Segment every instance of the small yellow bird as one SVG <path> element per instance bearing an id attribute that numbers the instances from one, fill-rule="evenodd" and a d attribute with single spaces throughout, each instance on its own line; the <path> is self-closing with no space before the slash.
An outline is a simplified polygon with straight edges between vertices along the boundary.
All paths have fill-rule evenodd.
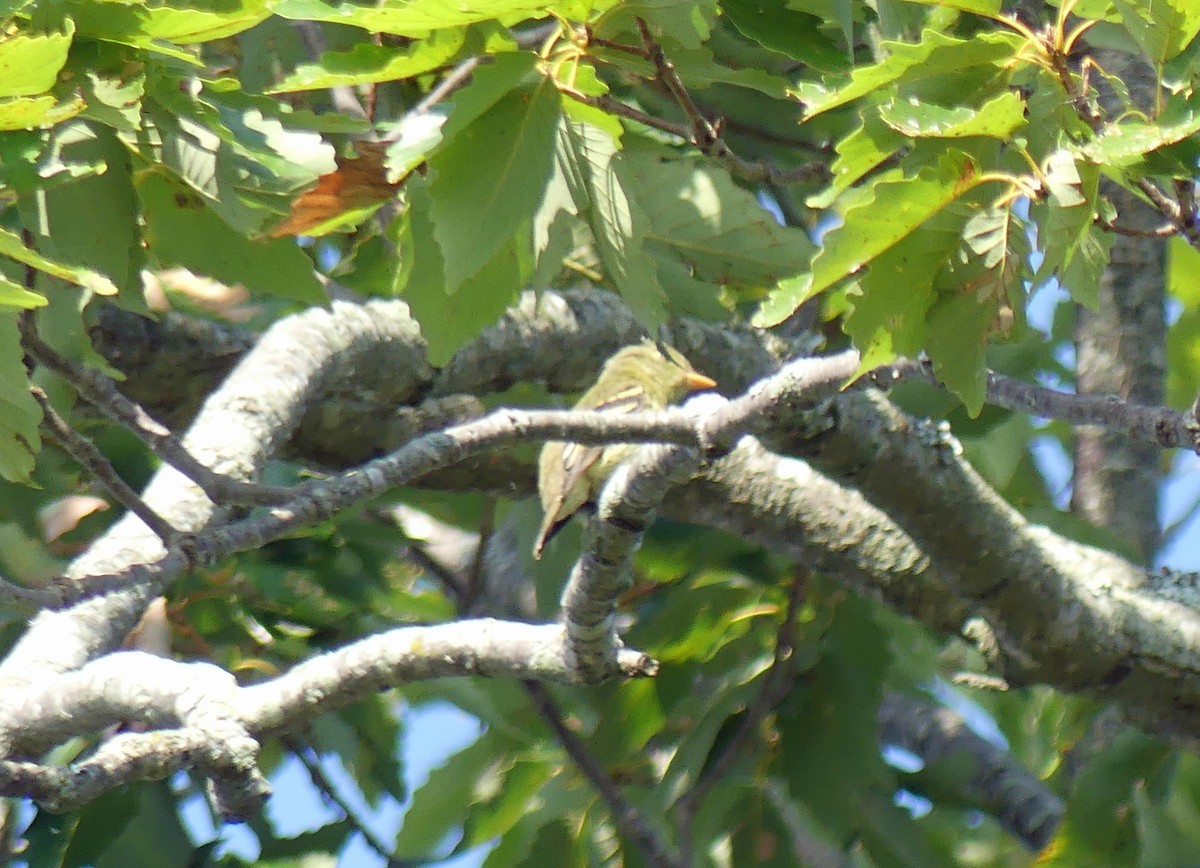
<path id="1" fill-rule="evenodd" d="M 625 413 L 663 409 L 691 392 L 716 387 L 715 381 L 697 372 L 683 355 L 673 348 L 644 339 L 640 344 L 623 348 L 606 362 L 599 377 L 576 404 L 574 409 Z M 533 549 L 534 559 L 540 559 L 545 543 L 585 504 L 594 500 L 612 472 L 639 447 L 636 443 L 592 446 L 549 440 L 540 452 L 538 487 L 544 515 Z"/>

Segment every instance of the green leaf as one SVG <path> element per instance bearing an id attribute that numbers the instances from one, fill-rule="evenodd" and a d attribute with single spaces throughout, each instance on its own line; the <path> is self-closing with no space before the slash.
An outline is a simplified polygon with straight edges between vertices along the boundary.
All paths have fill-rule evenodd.
<path id="1" fill-rule="evenodd" d="M 913 233 L 908 243 L 894 247 L 879 256 L 853 288 L 847 292 L 847 300 L 853 307 L 844 320 L 843 327 L 862 354 L 861 371 L 869 370 L 903 355 L 913 355 L 925 346 L 927 331 L 927 314 L 935 299 L 933 286 L 936 276 L 961 245 L 959 232 L 930 227 L 922 227 Z"/>
<path id="2" fill-rule="evenodd" d="M 1121 15 L 1123 27 L 1156 67 L 1183 51 L 1200 30 L 1200 6 L 1189 0 L 1112 0 Z"/>
<path id="3" fill-rule="evenodd" d="M 0 311 L 0 477 L 13 482 L 26 482 L 34 467 L 34 458 L 39 449 L 39 427 L 42 417 L 41 409 L 29 393 L 29 384 L 23 358 L 15 312 Z"/>
<path id="4" fill-rule="evenodd" d="M 29 291 L 5 277 L 0 276 L 0 307 L 8 307 L 22 309 L 30 309 L 46 305 L 48 302 L 45 296 Z"/>
<path id="5" fill-rule="evenodd" d="M 879 755 L 876 718 L 882 679 L 889 655 L 885 638 L 864 600 L 850 596 L 837 606 L 820 646 L 820 656 L 778 711 L 783 770 L 792 795 L 813 811 L 820 821 L 844 840 L 852 839 L 864 825 L 863 796 L 872 791 L 890 792 L 890 773 Z M 834 603 L 820 602 L 823 607 L 832 608 Z"/>
<path id="6" fill-rule="evenodd" d="M 180 865 L 191 864 L 197 855 L 182 824 L 176 808 L 176 802 L 165 780 L 152 783 L 139 783 L 130 785 L 137 798 L 137 810 L 116 841 L 106 847 L 94 864 L 98 868 L 120 868 L 131 865 Z M 97 816 L 96 823 L 116 823 L 121 821 L 121 814 L 109 807 L 103 820 Z"/>
<path id="7" fill-rule="evenodd" d="M 855 273 L 879 254 L 889 249 L 978 183 L 978 168 L 971 156 L 957 151 L 946 153 L 936 166 L 925 167 L 914 178 L 892 178 L 876 183 L 866 198 L 846 211 L 842 225 L 827 234 L 822 248 L 813 261 L 813 273 L 782 281 L 755 316 L 756 325 L 767 326 L 781 322 L 802 303 L 847 276 Z"/>
<path id="8" fill-rule="evenodd" d="M 278 0 L 272 4 L 272 11 L 281 17 L 303 21 L 320 21 L 354 26 L 373 32 L 419 37 L 435 30 L 497 19 L 505 24 L 514 24 L 530 18 L 540 17 L 555 4 L 533 0 L 427 0 L 409 3 L 359 5 L 348 2 L 339 3 L 326 0 Z"/>
<path id="9" fill-rule="evenodd" d="M 721 7 L 725 15 L 742 34 L 767 48 L 791 58 L 802 58 L 805 63 L 823 71 L 837 71 L 843 69 L 846 63 L 845 52 L 838 49 L 818 28 L 822 19 L 793 8 L 784 0 L 723 0 Z"/>
<path id="10" fill-rule="evenodd" d="M 1134 808 L 1134 791 L 1172 761 L 1173 751 L 1162 743 L 1130 728 L 1120 733 L 1111 745 L 1091 755 L 1086 765 L 1075 778 L 1063 823 L 1052 844 L 1045 849 L 1041 864 L 1048 866 L 1111 865 L 1139 865 L 1136 826 L 1138 818 Z"/>
<path id="11" fill-rule="evenodd" d="M 990 17 L 998 16 L 1002 7 L 1002 0 L 906 0 L 909 2 L 940 7 L 947 7 Z"/>
<path id="12" fill-rule="evenodd" d="M 569 192 L 574 211 L 587 221 L 595 240 L 596 250 L 606 275 L 615 285 L 639 319 L 651 332 L 665 320 L 663 291 L 655 278 L 655 266 L 644 248 L 650 221 L 626 192 L 627 185 L 617 167 L 618 154 L 617 145 L 607 133 L 589 125 L 570 122 L 564 118 L 560 123 L 556 155 L 556 172 Z"/>
<path id="13" fill-rule="evenodd" d="M 931 30 L 925 30 L 919 43 L 883 42 L 880 49 L 888 56 L 880 63 L 855 70 L 848 84 L 832 91 L 812 82 L 798 89 L 795 94 L 806 104 L 806 118 L 810 118 L 868 95 L 890 84 L 917 81 L 924 78 L 989 66 L 1001 66 L 1022 48 L 1022 38 L 1014 33 L 1004 31 L 979 34 L 971 39 L 961 39 Z"/>
<path id="14" fill-rule="evenodd" d="M 1171 298 L 1182 306 L 1179 317 L 1167 333 L 1168 383 L 1167 405 L 1174 407 L 1187 406 L 1196 399 L 1197 385 L 1200 381 L 1200 253 L 1181 237 L 1175 236 L 1168 240 L 1167 290 Z"/>
<path id="15" fill-rule="evenodd" d="M 465 43 L 466 31 L 460 28 L 435 31 L 407 48 L 399 49 L 363 42 L 346 52 L 325 52 L 316 63 L 303 65 L 267 91 L 272 94 L 329 88 L 337 86 L 349 86 L 406 79 L 443 66 L 456 56 Z"/>
<path id="16" fill-rule="evenodd" d="M 33 34 L 18 32 L 0 40 L 0 97 L 32 96 L 44 93 L 53 87 L 60 71 L 65 64 L 75 30 L 74 23 L 69 19 L 64 19 L 62 33 Z"/>
<path id="17" fill-rule="evenodd" d="M 546 761 L 518 761 L 505 772 L 503 785 L 497 789 L 496 796 L 478 811 L 470 824 L 470 834 L 464 838 L 459 849 L 482 844 L 507 833 L 529 812 L 555 771 Z"/>
<path id="18" fill-rule="evenodd" d="M 141 271 L 144 261 L 138 204 L 132 183 L 129 153 L 111 129 L 74 120 L 53 130 L 44 167 L 50 160 L 67 165 L 77 163 L 101 166 L 104 170 L 55 185 L 22 203 L 28 225 L 38 227 L 37 244 L 43 251 L 59 260 L 92 269 L 109 276 L 121 292 L 123 302 L 137 306 L 142 303 Z"/>
<path id="19" fill-rule="evenodd" d="M 816 248 L 802 229 L 782 226 L 763 208 L 754 194 L 735 184 L 725 171 L 697 161 L 672 159 L 647 147 L 625 151 L 638 199 L 650 220 L 645 242 L 651 251 L 668 254 L 684 263 L 697 278 L 719 287 L 763 289 L 805 268 Z"/>
<path id="20" fill-rule="evenodd" d="M 1147 155 L 1190 138 L 1200 131 L 1200 94 L 1190 99 L 1170 98 L 1156 123 L 1133 121 L 1107 126 L 1101 135 L 1084 145 L 1083 154 L 1093 162 L 1106 166 L 1119 168 L 1136 165 Z"/>
<path id="21" fill-rule="evenodd" d="M 482 66 L 475 72 L 469 84 L 454 95 L 452 109 L 443 129 L 443 136 L 448 141 L 454 138 L 511 92 L 523 88 L 531 88 L 539 84 L 538 57 L 531 52 L 503 52 L 493 57 L 490 63 Z"/>
<path id="22" fill-rule="evenodd" d="M 118 288 L 106 277 L 86 268 L 74 267 L 52 260 L 25 246 L 20 236 L 0 227 L 0 255 L 8 257 L 25 265 L 100 295 L 114 295 Z"/>
<path id="23" fill-rule="evenodd" d="M 45 95 L 34 97 L 22 97 L 0 100 L 0 131 L 12 131 L 51 127 L 66 120 L 82 112 L 86 105 L 79 96 L 60 103 L 54 96 Z"/>
<path id="24" fill-rule="evenodd" d="M 407 114 L 393 130 L 396 139 L 387 148 L 385 163 L 388 173 L 388 180 L 394 184 L 425 162 L 429 154 L 443 141 L 442 129 L 447 117 L 439 113 L 429 112 L 420 114 Z"/>
<path id="25" fill-rule="evenodd" d="M 938 380 L 961 400 L 972 417 L 978 415 L 983 405 L 986 389 L 985 351 L 987 340 L 997 316 L 996 306 L 972 293 L 964 293 L 939 302 L 930 313 L 928 323 L 928 350 Z"/>
<path id="26" fill-rule="evenodd" d="M 880 117 L 886 124 L 897 132 L 909 137 L 960 138 L 975 136 L 985 136 L 1007 140 L 1017 130 L 1025 125 L 1025 103 L 1017 93 L 1007 92 L 993 98 L 977 109 L 959 106 L 949 108 L 919 101 L 914 97 L 892 99 L 880 107 Z"/>
<path id="27" fill-rule="evenodd" d="M 163 43 L 188 45 L 210 41 L 234 35 L 255 26 L 270 15 L 270 0 L 225 0 L 219 4 L 167 3 L 143 4 L 78 2 L 70 4 L 71 12 L 81 36 L 161 50 Z"/>
<path id="28" fill-rule="evenodd" d="M 1099 286 L 1101 277 L 1108 264 L 1110 251 L 1114 240 L 1112 233 L 1107 232 L 1090 222 L 1088 227 L 1080 237 L 1069 262 L 1061 274 L 1060 281 L 1071 295 L 1072 299 L 1090 309 L 1096 310 L 1099 303 Z"/>
<path id="29" fill-rule="evenodd" d="M 823 209 L 829 207 L 839 195 L 861 179 L 867 173 L 881 164 L 907 143 L 905 138 L 881 120 L 875 112 L 867 113 L 861 124 L 839 141 L 835 148 L 837 157 L 831 166 L 832 181 L 825 190 L 808 198 L 805 203 L 813 209 Z"/>
<path id="30" fill-rule="evenodd" d="M 496 740 L 485 734 L 473 744 L 449 758 L 444 764 L 432 770 L 426 783 L 416 790 L 397 837 L 395 855 L 400 858 L 420 858 L 432 856 L 438 846 L 454 828 L 465 822 L 478 798 L 478 794 L 489 787 L 489 781 L 501 773 L 499 766 L 502 760 Z"/>
<path id="31" fill-rule="evenodd" d="M 324 303 L 326 294 L 314 274 L 311 260 L 289 239 L 251 241 L 232 229 L 215 214 L 196 193 L 161 170 L 146 170 L 135 175 L 135 184 L 143 209 L 149 253 L 161 266 L 182 265 L 197 273 L 230 284 L 242 284 L 249 290 L 309 303 Z"/>
<path id="32" fill-rule="evenodd" d="M 1094 221 L 1094 205 L 1098 191 L 1100 171 L 1098 166 L 1088 163 L 1077 163 L 1068 150 L 1054 152 L 1045 162 L 1044 171 L 1049 197 L 1030 204 L 1031 223 L 1037 228 L 1038 246 L 1044 258 L 1033 279 L 1034 286 L 1054 275 L 1062 277 L 1074 261 L 1081 245 L 1088 244 L 1088 254 L 1095 255 L 1099 252 L 1088 240 Z M 1084 278 L 1084 284 L 1091 287 L 1074 296 L 1076 301 L 1092 308 L 1096 302 L 1096 284 Z M 1106 255 L 1103 262 L 1094 263 L 1086 270 L 1098 272 L 1107 262 Z M 1074 275 L 1077 281 L 1087 274 L 1076 271 Z"/>
<path id="33" fill-rule="evenodd" d="M 557 88 L 545 78 L 534 88 L 509 94 L 450 140 L 428 163 L 436 174 L 430 186 L 435 234 L 442 251 L 447 291 L 453 293 L 468 279 L 478 274 L 514 237 L 514 229 L 527 224 L 542 197 L 553 161 L 554 135 L 560 113 L 560 97 Z"/>
<path id="34" fill-rule="evenodd" d="M 453 292 L 448 292 L 441 250 L 436 240 L 436 231 L 432 216 L 433 206 L 425 183 L 415 177 L 408 185 L 409 207 L 401 224 L 399 240 L 400 260 L 406 263 L 403 285 L 398 285 L 417 320 L 428 343 L 428 356 L 432 365 L 441 366 L 468 340 L 474 337 L 485 327 L 494 323 L 517 298 L 525 271 L 515 239 L 508 240 L 491 260 Z"/>

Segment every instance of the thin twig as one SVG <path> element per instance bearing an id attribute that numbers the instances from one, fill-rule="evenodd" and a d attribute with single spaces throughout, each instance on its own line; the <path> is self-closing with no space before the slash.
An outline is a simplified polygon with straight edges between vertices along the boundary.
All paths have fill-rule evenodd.
<path id="1" fill-rule="evenodd" d="M 1177 178 L 1174 183 L 1176 198 L 1182 218 L 1191 223 L 1196 222 L 1197 208 L 1195 196 L 1195 183 L 1192 178 Z"/>
<path id="2" fill-rule="evenodd" d="M 714 158 L 732 173 L 749 182 L 782 184 L 817 181 L 825 177 L 827 170 L 823 163 L 815 162 L 792 169 L 781 169 L 763 161 L 749 161 L 737 155 L 721 136 L 722 120 L 710 121 L 700 109 L 660 45 L 653 37 L 644 19 L 639 16 L 636 20 L 646 56 L 655 67 L 657 80 L 667 88 L 689 121 L 687 140 L 706 155 Z"/>
<path id="3" fill-rule="evenodd" d="M 1200 424 L 1191 412 L 1181 412 L 1167 407 L 1136 404 L 1114 395 L 1084 395 L 1062 392 L 991 371 L 987 375 L 985 402 L 990 405 L 1039 417 L 1063 421 L 1073 426 L 1097 426 L 1122 433 L 1141 442 L 1149 442 L 1163 448 L 1181 448 L 1200 453 Z M 902 380 L 920 380 L 942 388 L 929 363 L 903 359 L 876 369 L 863 376 L 866 381 L 886 390 Z"/>
<path id="4" fill-rule="evenodd" d="M 385 860 L 389 868 L 402 868 L 407 865 L 422 864 L 399 859 L 395 856 L 391 847 L 376 834 L 341 795 L 326 774 L 313 748 L 294 737 L 284 737 L 283 742 L 306 769 L 314 785 L 322 794 L 324 798 L 338 807 L 343 813 L 346 819 L 363 837 L 369 847 Z"/>
<path id="5" fill-rule="evenodd" d="M 38 333 L 35 318 L 30 312 L 20 316 L 21 340 L 25 349 L 38 363 L 66 380 L 77 393 L 110 419 L 128 428 L 157 456 L 200 487 L 214 502 L 254 505 L 272 505 L 293 496 L 294 492 L 286 487 L 249 483 L 216 473 L 198 461 L 169 430 L 156 421 L 144 408 L 121 393 L 111 379 L 62 356 L 42 340 Z"/>
<path id="6" fill-rule="evenodd" d="M 1183 196 L 1177 201 L 1168 195 L 1152 180 L 1143 177 L 1135 180 L 1134 184 L 1153 205 L 1188 242 L 1193 248 L 1200 249 L 1200 228 L 1194 220 L 1194 208 L 1187 207 Z M 1067 65 L 1067 58 L 1055 50 L 1050 54 L 1050 59 L 1061 85 L 1076 113 L 1092 130 L 1098 136 L 1102 134 L 1106 120 L 1100 110 L 1092 105 L 1087 96 L 1086 76 L 1082 77 L 1079 84 Z"/>
<path id="7" fill-rule="evenodd" d="M 656 117 L 626 104 L 606 94 L 600 95 L 585 94 L 567 86 L 560 84 L 561 93 L 579 102 L 667 133 L 699 148 L 702 152 L 716 160 L 732 174 L 751 183 L 789 184 L 815 181 L 825 177 L 827 170 L 823 164 L 816 161 L 789 169 L 785 169 L 760 161 L 756 162 L 744 160 L 736 155 L 722 142 L 723 152 L 707 149 L 694 140 L 691 129 L 686 125 Z"/>
<path id="8" fill-rule="evenodd" d="M 1114 233 L 1131 237 L 1152 238 L 1161 238 L 1173 236 L 1178 230 L 1174 224 L 1170 223 L 1151 229 L 1139 229 L 1122 226 L 1097 215 L 1093 220 L 1097 225 L 1106 230 Z"/>
<path id="9" fill-rule="evenodd" d="M 462 602 L 462 608 L 470 610 L 483 588 L 486 556 L 488 546 L 495 531 L 497 501 L 496 497 L 488 497 L 485 502 L 478 535 L 478 540 L 467 581 L 466 592 Z"/>
<path id="10" fill-rule="evenodd" d="M 769 713 L 790 691 L 794 677 L 794 671 L 790 664 L 796 640 L 796 616 L 805 598 L 809 575 L 802 572 L 794 578 L 790 591 L 784 617 L 777 631 L 773 662 L 765 675 L 760 690 L 746 710 L 740 725 L 719 756 L 701 775 L 694 785 L 680 797 L 675 806 L 684 864 L 690 863 L 692 824 L 696 814 L 713 787 L 732 769 L 755 732 Z"/>
<path id="11" fill-rule="evenodd" d="M 630 54 L 650 62 L 654 59 L 646 48 L 638 46 L 634 46 L 594 36 L 589 30 L 587 37 L 587 41 L 588 45 L 612 50 L 618 52 Z"/>
<path id="12" fill-rule="evenodd" d="M 353 88 L 346 85 L 335 85 L 329 88 L 330 99 L 333 106 L 339 113 L 363 120 L 371 120 L 371 112 L 363 106 Z M 312 21 L 298 21 L 293 23 L 300 36 L 310 60 L 318 64 L 328 48 L 324 33 L 319 23 Z"/>
<path id="13" fill-rule="evenodd" d="M 136 515 L 158 536 L 165 546 L 169 547 L 181 538 L 181 532 L 160 516 L 122 479 L 106 456 L 88 439 L 71 428 L 54 408 L 44 390 L 36 386 L 30 386 L 30 392 L 43 412 L 42 430 L 47 437 L 69 455 L 95 479 L 109 495 Z"/>
<path id="14" fill-rule="evenodd" d="M 411 117 L 427 113 L 437 104 L 468 83 L 473 73 L 483 63 L 483 58 L 479 56 L 472 56 L 459 63 L 450 73 L 407 113 L 405 117 Z"/>
<path id="15" fill-rule="evenodd" d="M 628 801 L 579 737 L 566 726 L 562 713 L 553 700 L 548 690 L 539 682 L 525 681 L 524 686 L 539 714 L 554 733 L 564 749 L 608 806 L 616 824 L 624 836 L 628 838 L 639 848 L 641 855 L 649 864 L 666 868 L 681 868 L 684 864 L 640 810 Z"/>

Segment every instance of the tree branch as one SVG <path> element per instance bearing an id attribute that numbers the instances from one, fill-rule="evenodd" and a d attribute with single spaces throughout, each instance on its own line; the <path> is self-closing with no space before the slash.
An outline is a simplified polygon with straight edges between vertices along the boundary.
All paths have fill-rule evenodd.
<path id="1" fill-rule="evenodd" d="M 535 708 L 584 776 L 589 780 L 609 809 L 614 821 L 624 836 L 633 842 L 648 863 L 663 868 L 682 868 L 686 863 L 682 862 L 642 812 L 627 800 L 589 751 L 581 739 L 565 725 L 562 714 L 544 686 L 535 682 L 526 682 L 525 687 L 533 702 Z"/>

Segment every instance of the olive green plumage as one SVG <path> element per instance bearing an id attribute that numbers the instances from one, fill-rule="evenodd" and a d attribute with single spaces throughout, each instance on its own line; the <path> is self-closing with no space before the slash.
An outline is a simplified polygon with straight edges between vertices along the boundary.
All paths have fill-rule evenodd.
<path id="1" fill-rule="evenodd" d="M 582 396 L 574 409 L 626 413 L 666 408 L 691 392 L 716 386 L 715 381 L 695 371 L 686 358 L 675 349 L 664 346 L 665 357 L 657 344 L 645 339 L 641 344 L 623 348 L 606 362 L 598 379 Z M 544 518 L 533 548 L 534 558 L 540 558 L 544 545 L 584 504 L 593 501 L 612 472 L 637 448 L 637 444 L 617 444 L 601 447 L 554 441 L 546 442 L 540 454 L 538 483 Z"/>

